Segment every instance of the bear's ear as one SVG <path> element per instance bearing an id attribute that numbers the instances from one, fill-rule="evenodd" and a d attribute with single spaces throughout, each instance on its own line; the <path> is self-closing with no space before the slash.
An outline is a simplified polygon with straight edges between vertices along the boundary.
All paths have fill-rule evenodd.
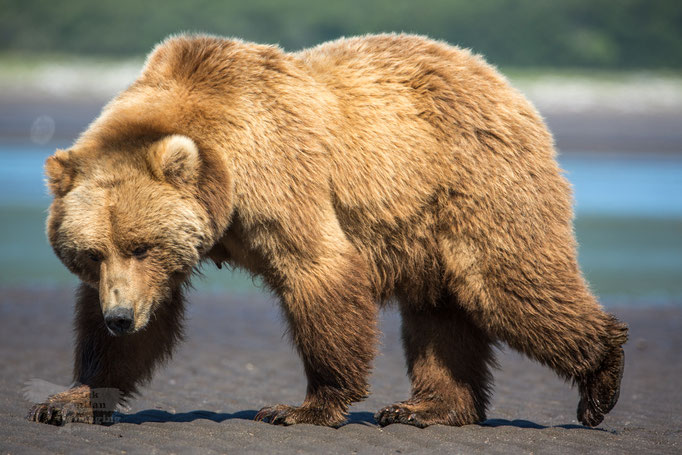
<path id="1" fill-rule="evenodd" d="M 47 184 L 50 191 L 54 196 L 60 197 L 69 192 L 73 185 L 74 178 L 76 173 L 76 169 L 71 156 L 71 150 L 58 150 L 46 160 L 44 169 L 47 180 Z"/>
<path id="2" fill-rule="evenodd" d="M 199 154 L 196 144 L 190 138 L 180 135 L 171 135 L 159 141 L 152 146 L 151 152 L 149 157 L 152 172 L 157 179 L 167 181 L 177 186 L 197 184 L 200 163 Z"/>

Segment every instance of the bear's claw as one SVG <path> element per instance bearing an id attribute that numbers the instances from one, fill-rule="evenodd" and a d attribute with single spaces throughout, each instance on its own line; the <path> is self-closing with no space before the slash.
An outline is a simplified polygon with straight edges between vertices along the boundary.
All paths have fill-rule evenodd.
<path id="1" fill-rule="evenodd" d="M 264 407 L 258 412 L 254 418 L 255 421 L 261 421 L 277 425 L 289 425 L 296 422 L 287 421 L 287 416 L 291 414 L 293 407 L 285 405 L 274 405 L 276 406 Z"/>

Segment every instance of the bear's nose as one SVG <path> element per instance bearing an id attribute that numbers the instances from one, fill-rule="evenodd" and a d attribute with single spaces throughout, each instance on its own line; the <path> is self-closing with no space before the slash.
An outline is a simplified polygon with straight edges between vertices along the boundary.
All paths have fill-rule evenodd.
<path id="1" fill-rule="evenodd" d="M 115 335 L 122 335 L 129 332 L 133 326 L 133 321 L 134 317 L 132 308 L 116 307 L 105 313 L 104 317 L 105 323 L 110 332 Z"/>

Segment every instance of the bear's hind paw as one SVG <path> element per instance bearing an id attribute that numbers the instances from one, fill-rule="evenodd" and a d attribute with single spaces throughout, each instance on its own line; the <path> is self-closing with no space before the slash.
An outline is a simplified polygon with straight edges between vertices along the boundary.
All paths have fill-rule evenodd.
<path id="1" fill-rule="evenodd" d="M 624 367 L 624 350 L 619 346 L 611 351 L 597 371 L 589 376 L 580 386 L 580 400 L 577 411 L 578 420 L 584 425 L 594 427 L 600 424 L 604 420 L 604 415 L 611 411 L 617 402 L 620 394 L 620 384 L 622 379 Z"/>

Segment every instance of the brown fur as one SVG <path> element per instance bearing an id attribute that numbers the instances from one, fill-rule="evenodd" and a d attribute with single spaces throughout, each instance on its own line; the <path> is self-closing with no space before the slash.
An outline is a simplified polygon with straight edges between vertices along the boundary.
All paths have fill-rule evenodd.
<path id="1" fill-rule="evenodd" d="M 206 36 L 182 36 L 169 39 L 152 52 L 139 79 L 109 104 L 69 151 L 59 151 L 45 165 L 54 200 L 48 222 L 48 236 L 59 258 L 84 281 L 77 303 L 76 381 L 91 387 L 119 387 L 126 397 L 137 390 L 179 339 L 182 314 L 181 288 L 200 260 L 225 261 L 262 276 L 279 297 L 308 379 L 307 397 L 301 407 L 280 405 L 263 409 L 256 418 L 277 423 L 341 424 L 349 404 L 368 394 L 367 380 L 376 342 L 376 305 L 395 297 L 400 303 L 412 398 L 376 413 L 380 425 L 399 422 L 422 426 L 438 423 L 460 425 L 484 420 L 490 392 L 493 343 L 501 341 L 554 369 L 563 378 L 577 381 L 580 391 L 579 420 L 596 426 L 617 400 L 627 328 L 602 310 L 587 288 L 577 265 L 573 233 L 570 188 L 557 165 L 551 136 L 534 108 L 480 57 L 442 43 L 407 35 L 381 35 L 339 40 L 291 55 L 277 48 Z M 123 306 L 135 310 L 134 332 L 116 339 L 107 332 L 101 313 Z M 33 420 L 55 422 L 43 413 L 32 413 Z"/>

